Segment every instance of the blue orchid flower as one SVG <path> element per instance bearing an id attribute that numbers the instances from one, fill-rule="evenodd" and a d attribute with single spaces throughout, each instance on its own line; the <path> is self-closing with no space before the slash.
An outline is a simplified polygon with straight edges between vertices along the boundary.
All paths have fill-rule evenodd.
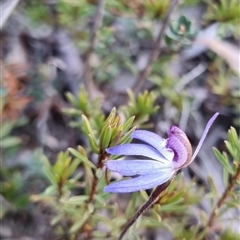
<path id="1" fill-rule="evenodd" d="M 105 186 L 104 191 L 109 192 L 123 193 L 139 191 L 153 188 L 162 184 L 173 178 L 178 170 L 190 164 L 194 159 L 198 153 L 211 126 L 219 114 L 216 112 L 208 122 L 194 154 L 192 154 L 192 147 L 185 133 L 179 128 L 173 125 L 168 132 L 168 139 L 164 139 L 155 133 L 144 130 L 135 130 L 130 137 L 143 141 L 143 144 L 138 144 L 132 143 L 119 145 L 106 149 L 107 153 L 115 155 L 140 156 L 146 157 L 146 159 L 140 160 L 141 159 L 125 160 L 110 160 L 105 163 L 107 169 L 127 177 L 133 177 L 129 179 L 114 182 L 109 185 Z"/>

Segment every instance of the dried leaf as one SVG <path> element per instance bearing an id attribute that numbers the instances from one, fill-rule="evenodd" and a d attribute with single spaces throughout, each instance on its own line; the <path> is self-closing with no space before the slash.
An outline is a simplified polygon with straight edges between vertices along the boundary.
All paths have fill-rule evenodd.
<path id="1" fill-rule="evenodd" d="M 202 38 L 198 38 L 197 41 L 198 42 L 204 45 L 214 52 L 219 56 L 225 60 L 229 65 L 236 73 L 240 74 L 240 49 L 234 45 L 229 43 L 225 41 L 221 41 L 216 39 Z"/>

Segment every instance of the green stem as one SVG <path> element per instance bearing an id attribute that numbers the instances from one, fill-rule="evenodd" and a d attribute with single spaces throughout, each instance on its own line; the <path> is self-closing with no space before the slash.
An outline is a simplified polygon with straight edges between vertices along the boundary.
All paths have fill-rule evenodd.
<path id="1" fill-rule="evenodd" d="M 218 201 L 211 213 L 207 223 L 205 229 L 209 230 L 212 226 L 219 210 L 233 190 L 236 183 L 240 178 L 240 163 L 237 168 L 237 169 L 236 173 L 232 176 L 229 183 L 227 187 L 223 193 L 221 197 Z M 207 233 L 209 231 L 206 231 L 206 235 Z M 239 163 L 240 161 L 240 160 L 238 161 Z"/>

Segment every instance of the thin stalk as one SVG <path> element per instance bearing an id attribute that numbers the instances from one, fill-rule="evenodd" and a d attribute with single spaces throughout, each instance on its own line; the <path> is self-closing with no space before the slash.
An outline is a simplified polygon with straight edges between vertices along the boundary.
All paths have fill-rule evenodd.
<path id="1" fill-rule="evenodd" d="M 237 182 L 240 178 L 240 164 L 239 164 L 236 172 L 231 178 L 229 183 L 227 187 L 223 193 L 221 197 L 216 204 L 211 213 L 207 223 L 205 229 L 208 229 L 207 230 L 211 228 L 213 224 L 219 210 L 233 190 Z M 207 233 L 209 231 L 206 231 L 206 235 Z M 239 161 L 240 163 L 240 160 Z"/>
<path id="2" fill-rule="evenodd" d="M 93 177 L 91 189 L 89 196 L 88 203 L 92 203 L 94 198 L 94 196 L 96 193 L 97 186 L 98 182 L 98 178 L 96 174 L 96 170 L 93 174 Z M 104 160 L 106 156 L 105 155 L 105 151 L 100 150 L 99 157 L 98 155 L 97 169 L 101 169 L 103 166 L 103 160 Z"/>
<path id="3" fill-rule="evenodd" d="M 119 237 L 118 236 L 118 240 L 121 240 L 130 227 L 135 223 L 137 219 L 147 211 L 159 200 L 160 194 L 161 192 L 167 188 L 170 183 L 170 181 L 167 182 L 157 187 L 156 188 L 152 193 L 149 198 L 138 210 L 132 218 L 128 220 L 128 221 L 123 228 L 121 233 Z"/>
<path id="4" fill-rule="evenodd" d="M 98 0 L 98 4 L 97 8 L 96 17 L 95 17 L 93 26 L 92 31 L 90 37 L 90 43 L 85 55 L 85 63 L 84 78 L 86 90 L 88 91 L 89 95 L 89 96 L 92 100 L 94 97 L 94 93 L 97 92 L 97 89 L 94 83 L 93 79 L 93 75 L 90 63 L 91 56 L 94 50 L 95 45 L 97 36 L 97 32 L 98 32 L 101 26 L 104 13 L 105 4 L 105 0 Z"/>
<path id="5" fill-rule="evenodd" d="M 167 28 L 170 18 L 171 15 L 176 5 L 178 4 L 179 0 L 172 0 L 169 7 L 168 11 L 163 21 L 163 25 L 162 26 L 155 42 L 155 46 L 149 57 L 148 62 L 145 68 L 141 71 L 140 71 L 135 83 L 133 87 L 133 91 L 135 94 L 139 92 L 141 89 L 142 85 L 147 78 L 150 74 L 152 69 L 152 64 L 156 61 L 159 56 L 159 55 L 161 52 L 162 44 L 162 40 L 164 36 L 166 28 Z"/>

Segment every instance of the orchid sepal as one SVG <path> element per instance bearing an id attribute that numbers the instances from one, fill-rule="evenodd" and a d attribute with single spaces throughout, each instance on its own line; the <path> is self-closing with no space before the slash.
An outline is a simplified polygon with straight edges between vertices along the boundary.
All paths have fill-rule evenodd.
<path id="1" fill-rule="evenodd" d="M 132 178 L 125 180 L 114 182 L 104 188 L 104 191 L 109 192 L 117 192 L 122 193 L 127 192 L 131 192 L 153 188 L 158 186 L 172 179 L 178 170 L 189 165 L 193 161 L 200 149 L 204 141 L 211 126 L 216 119 L 219 113 L 215 113 L 208 122 L 197 147 L 194 153 L 192 153 L 192 146 L 185 133 L 179 128 L 173 125 L 168 132 L 168 139 L 165 139 L 152 132 L 144 130 L 136 130 L 132 133 L 132 137 L 145 142 L 144 144 L 136 144 L 132 143 L 119 145 L 106 149 L 106 153 L 117 155 L 127 155 L 144 156 L 150 159 L 141 160 L 137 159 L 133 160 L 109 160 L 105 165 L 110 170 Z"/>

